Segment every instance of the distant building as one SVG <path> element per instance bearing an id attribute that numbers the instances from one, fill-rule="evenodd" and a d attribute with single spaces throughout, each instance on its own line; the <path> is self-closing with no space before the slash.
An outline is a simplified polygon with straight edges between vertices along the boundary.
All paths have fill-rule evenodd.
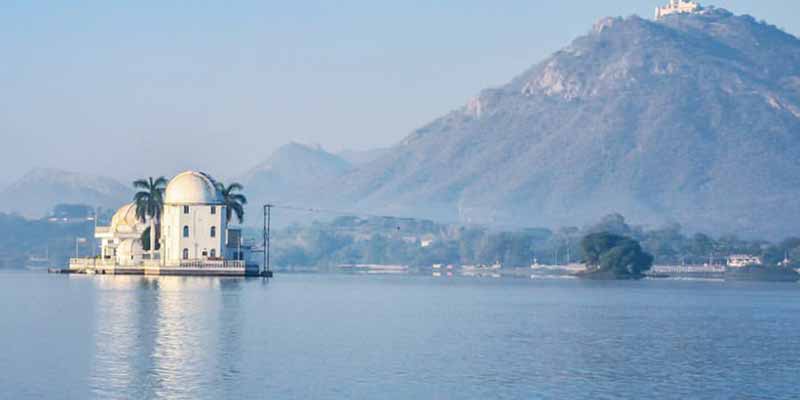
<path id="1" fill-rule="evenodd" d="M 657 7 L 655 13 L 655 19 L 657 20 L 671 14 L 694 13 L 698 12 L 702 10 L 702 8 L 700 4 L 693 1 L 675 0 L 670 0 L 668 5 L 661 7 Z"/>
<path id="2" fill-rule="evenodd" d="M 91 206 L 80 204 L 57 204 L 54 208 L 50 215 L 48 216 L 47 220 L 52 223 L 83 223 L 89 221 L 93 221 L 95 217 L 95 211 Z"/>
<path id="3" fill-rule="evenodd" d="M 746 255 L 731 255 L 728 259 L 727 266 L 733 268 L 740 268 L 752 265 L 762 265 L 763 263 L 761 258 L 756 256 Z"/>

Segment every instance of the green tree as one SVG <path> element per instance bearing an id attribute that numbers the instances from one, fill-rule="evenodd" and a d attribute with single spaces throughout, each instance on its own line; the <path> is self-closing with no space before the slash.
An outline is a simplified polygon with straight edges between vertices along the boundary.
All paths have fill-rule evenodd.
<path id="1" fill-rule="evenodd" d="M 230 222 L 234 214 L 240 224 L 243 222 L 244 216 L 244 207 L 247 203 L 247 198 L 241 193 L 237 193 L 243 191 L 243 186 L 238 183 L 233 183 L 227 186 L 219 181 L 217 187 L 222 196 L 226 210 L 226 219 Z"/>
<path id="2" fill-rule="evenodd" d="M 149 244 L 150 258 L 153 259 L 156 246 L 156 240 L 158 235 L 157 228 L 160 224 L 160 220 L 163 209 L 163 199 L 164 189 L 167 183 L 167 179 L 162 176 L 155 179 L 152 176 L 147 179 L 140 179 L 133 182 L 134 188 L 141 190 L 134 194 L 133 200 L 136 208 L 136 216 L 142 223 L 149 222 L 149 232 L 156 232 L 156 235 L 148 234 L 149 237 L 143 239 L 149 239 Z"/>
<path id="3" fill-rule="evenodd" d="M 587 235 L 582 239 L 581 244 L 584 254 L 586 264 L 597 271 L 610 272 L 617 278 L 634 277 L 639 277 L 652 267 L 653 256 L 643 250 L 637 241 L 627 237 L 606 232 L 600 232 Z"/>

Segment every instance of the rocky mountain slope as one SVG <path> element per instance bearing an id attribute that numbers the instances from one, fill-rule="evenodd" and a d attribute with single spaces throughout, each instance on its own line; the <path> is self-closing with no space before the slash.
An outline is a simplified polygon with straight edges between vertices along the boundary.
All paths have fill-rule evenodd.
<path id="1" fill-rule="evenodd" d="M 0 191 L 0 211 L 17 213 L 30 218 L 39 218 L 48 214 L 56 204 L 64 203 L 75 204 L 85 204 L 90 206 L 115 209 L 125 203 L 130 201 L 133 191 L 132 187 L 126 186 L 111 178 L 87 175 L 55 169 L 40 168 L 31 170 L 18 180 Z"/>
<path id="2" fill-rule="evenodd" d="M 343 176 L 328 188 L 341 188 L 340 204 L 412 215 L 470 221 L 548 226 L 579 225 L 616 211 L 639 223 L 678 222 L 691 229 L 720 233 L 783 235 L 796 233 L 800 222 L 800 92 L 800 39 L 747 16 L 737 16 L 721 9 L 710 9 L 699 15 L 674 15 L 655 22 L 636 17 L 599 20 L 592 31 L 501 87 L 485 90 L 462 107 L 415 131 L 388 154 Z"/>

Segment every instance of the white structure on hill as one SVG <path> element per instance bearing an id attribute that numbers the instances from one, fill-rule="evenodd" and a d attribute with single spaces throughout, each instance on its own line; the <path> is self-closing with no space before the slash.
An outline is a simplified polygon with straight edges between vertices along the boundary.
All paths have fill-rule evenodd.
<path id="1" fill-rule="evenodd" d="M 675 0 L 670 0 L 668 5 L 661 7 L 657 7 L 655 13 L 655 19 L 657 20 L 662 18 L 668 15 L 674 14 L 689 13 L 694 13 L 698 12 L 702 10 L 700 4 L 693 1 Z"/>

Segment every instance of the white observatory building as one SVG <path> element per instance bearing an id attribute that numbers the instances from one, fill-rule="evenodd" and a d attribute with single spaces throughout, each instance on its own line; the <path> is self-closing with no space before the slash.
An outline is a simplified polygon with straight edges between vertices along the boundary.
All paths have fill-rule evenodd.
<path id="1" fill-rule="evenodd" d="M 203 172 L 185 171 L 172 178 L 164 189 L 163 206 L 160 223 L 160 248 L 150 258 L 150 253 L 144 250 L 141 236 L 149 224 L 136 219 L 136 206 L 132 203 L 121 207 L 112 218 L 110 226 L 97 226 L 94 236 L 101 241 L 100 257 L 90 258 L 76 258 L 70 260 L 70 269 L 89 273 L 112 274 L 179 275 L 256 275 L 260 272 L 258 264 L 248 262 L 251 252 L 251 245 L 243 243 L 240 229 L 230 229 L 225 201 L 214 179 Z"/>
<path id="2" fill-rule="evenodd" d="M 227 227 L 225 204 L 212 178 L 204 173 L 192 171 L 186 171 L 174 177 L 166 187 L 161 225 L 162 257 L 166 265 L 172 265 L 191 260 L 213 260 L 234 257 L 229 253 L 226 245 Z"/>

